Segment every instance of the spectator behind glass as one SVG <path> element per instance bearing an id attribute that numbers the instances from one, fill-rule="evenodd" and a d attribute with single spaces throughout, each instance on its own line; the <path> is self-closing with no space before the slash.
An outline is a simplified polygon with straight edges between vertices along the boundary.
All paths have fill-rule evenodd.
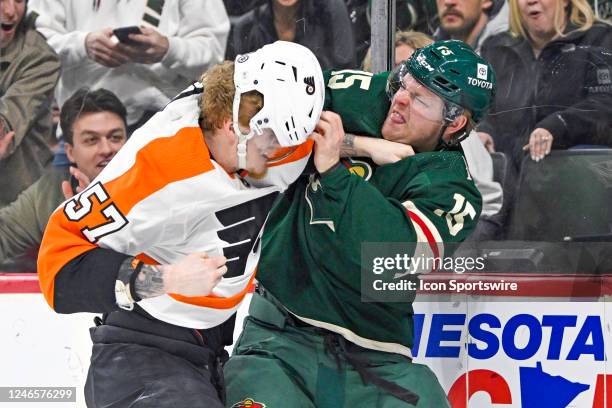
<path id="1" fill-rule="evenodd" d="M 66 153 L 75 166 L 70 169 L 53 167 L 47 170 L 40 179 L 23 192 L 14 202 L 0 210 L 0 264 L 20 255 L 35 252 L 40 244 L 48 220 L 53 211 L 65 200 L 81 190 L 96 177 L 126 142 L 126 108 L 112 92 L 102 89 L 91 91 L 82 88 L 66 101 L 61 110 L 61 125 L 66 143 Z"/>
<path id="2" fill-rule="evenodd" d="M 410 30 L 422 32 L 430 35 L 434 33 L 439 23 L 436 11 L 436 0 L 398 0 L 396 3 L 396 26 L 400 29 L 407 31 Z"/>
<path id="3" fill-rule="evenodd" d="M 232 29 L 225 59 L 233 60 L 236 55 L 251 52 L 267 44 L 280 40 L 295 42 L 309 48 L 317 57 L 323 69 L 336 68 L 350 68 L 355 66 L 355 50 L 352 30 L 346 7 L 343 0 L 268 0 L 265 4 L 252 10 L 238 19 Z"/>
<path id="4" fill-rule="evenodd" d="M 239 16 L 248 12 L 254 8 L 264 3 L 266 0 L 223 0 L 227 13 L 231 17 L 235 16 Z"/>
<path id="5" fill-rule="evenodd" d="M 395 0 L 396 14 L 396 31 L 412 31 L 432 34 L 437 26 L 437 21 L 435 0 Z M 366 54 L 370 47 L 371 27 L 371 23 L 372 15 L 371 10 L 372 0 L 345 0 L 353 30 L 357 54 L 357 61 L 359 65 L 363 65 Z"/>
<path id="6" fill-rule="evenodd" d="M 611 72 L 612 28 L 609 24 L 595 20 L 591 9 L 585 0 L 510 0 L 510 32 L 491 37 L 482 47 L 482 56 L 492 64 L 497 74 L 498 90 L 494 106 L 488 118 L 478 128 L 485 134 L 480 137 L 494 142 L 494 148 L 509 155 L 517 167 L 522 159 L 524 150 L 528 150 L 532 159 L 538 161 L 544 158 L 552 148 L 562 149 L 581 144 L 612 145 L 612 97 Z"/>
<path id="7" fill-rule="evenodd" d="M 478 53 L 480 53 L 480 49 L 485 40 L 490 36 L 504 32 L 508 29 L 508 21 L 509 17 L 508 4 L 505 0 L 436 0 L 438 15 L 441 24 L 434 34 L 435 40 L 456 39 L 466 42 Z"/>
<path id="8" fill-rule="evenodd" d="M 34 15 L 26 15 L 26 0 L 0 0 L 0 79 L 0 207 L 9 204 L 26 188 L 39 178 L 52 156 L 47 144 L 51 130 L 51 100 L 59 75 L 60 64 L 57 55 L 46 43 L 45 39 L 34 29 Z"/>
<path id="9" fill-rule="evenodd" d="M 36 23 L 38 28 L 46 37 L 50 45 L 61 55 L 63 71 L 56 94 L 59 105 L 63 104 L 70 95 L 85 84 L 93 89 L 104 88 L 114 92 L 127 107 L 129 131 L 134 130 L 191 83 L 196 80 L 202 71 L 222 60 L 229 29 L 229 22 L 222 0 L 179 0 L 171 1 L 135 0 L 97 0 L 93 1 L 51 0 L 31 0 L 31 6 L 40 16 Z M 118 42 L 113 35 L 113 29 L 127 26 L 140 26 L 143 34 L 130 34 L 133 45 Z"/>
<path id="10" fill-rule="evenodd" d="M 411 56 L 415 49 L 421 48 L 433 42 L 433 41 L 430 37 L 423 33 L 415 31 L 401 31 L 396 33 L 395 40 L 395 56 L 393 68 L 399 65 L 403 61 L 407 60 Z M 363 63 L 363 68 L 365 71 L 372 72 L 371 61 L 371 50 L 368 50 Z"/>

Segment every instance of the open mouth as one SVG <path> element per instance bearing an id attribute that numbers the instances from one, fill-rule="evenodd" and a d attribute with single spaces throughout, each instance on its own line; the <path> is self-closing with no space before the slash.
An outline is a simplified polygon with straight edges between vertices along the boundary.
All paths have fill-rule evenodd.
<path id="1" fill-rule="evenodd" d="M 15 24 L 3 23 L 1 23 L 0 26 L 1 30 L 7 32 L 12 31 L 15 26 Z"/>
<path id="2" fill-rule="evenodd" d="M 391 115 L 391 121 L 397 124 L 402 124 L 406 123 L 406 121 L 404 117 L 399 113 L 397 111 L 393 111 Z"/>
<path id="3" fill-rule="evenodd" d="M 539 11 L 530 11 L 528 14 L 529 17 L 532 18 L 536 18 L 542 13 Z"/>

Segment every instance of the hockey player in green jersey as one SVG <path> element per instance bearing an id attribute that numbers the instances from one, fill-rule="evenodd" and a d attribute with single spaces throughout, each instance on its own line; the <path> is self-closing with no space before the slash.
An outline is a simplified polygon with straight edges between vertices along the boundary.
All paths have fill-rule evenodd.
<path id="1" fill-rule="evenodd" d="M 362 302 L 361 283 L 361 246 L 368 242 L 412 242 L 418 252 L 441 258 L 445 256 L 446 244 L 463 242 L 475 225 L 481 209 L 481 198 L 468 172 L 458 143 L 486 113 L 494 96 L 495 80 L 491 66 L 460 41 L 443 41 L 418 50 L 383 82 L 380 76 L 357 71 L 339 71 L 330 75 L 327 84 L 327 108 L 340 113 L 324 112 L 314 135 L 316 175 L 302 177 L 286 193 L 269 216 L 262 240 L 262 254 L 257 275 L 260 285 L 253 298 L 243 331 L 225 368 L 228 407 L 240 407 L 256 404 L 267 407 L 448 407 L 446 395 L 432 371 L 426 366 L 412 362 L 414 293 L 409 293 L 403 302 Z M 366 160 L 361 171 L 348 171 L 352 164 L 340 160 L 341 142 L 351 144 L 354 138 L 345 136 L 345 130 L 382 136 L 385 140 L 411 145 L 415 154 L 391 164 L 378 167 Z M 373 152 L 360 137 L 351 148 L 358 154 Z M 392 96 L 391 105 L 383 100 L 385 89 Z"/>

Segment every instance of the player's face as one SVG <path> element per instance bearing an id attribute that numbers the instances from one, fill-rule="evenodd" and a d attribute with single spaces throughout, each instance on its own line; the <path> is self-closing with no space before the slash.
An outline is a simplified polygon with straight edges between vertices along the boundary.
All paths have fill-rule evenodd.
<path id="1" fill-rule="evenodd" d="M 83 114 L 73 123 L 73 144 L 65 144 L 66 152 L 70 161 L 76 164 L 79 169 L 92 181 L 105 167 L 125 143 L 127 141 L 125 124 L 119 116 L 110 112 L 96 112 Z"/>
<path id="2" fill-rule="evenodd" d="M 482 13 L 492 5 L 491 0 L 437 0 L 436 2 L 441 25 L 445 31 L 452 35 L 465 35 L 470 33 L 480 18 Z"/>
<path id="3" fill-rule="evenodd" d="M 8 46 L 14 37 L 18 26 L 24 16 L 26 7 L 25 0 L 0 0 L 0 48 L 4 48 Z"/>
<path id="4" fill-rule="evenodd" d="M 569 0 L 517 0 L 521 19 L 531 37 L 533 37 L 550 40 L 556 35 L 555 28 L 555 10 L 560 6 L 559 15 L 560 21 L 565 21 L 566 16 L 565 9 Z"/>
<path id="5" fill-rule="evenodd" d="M 269 129 L 264 129 L 263 135 L 256 135 L 247 142 L 247 163 L 250 176 L 255 178 L 262 177 L 266 172 L 268 162 L 276 157 L 281 147 L 276 138 L 273 131 Z"/>
<path id="6" fill-rule="evenodd" d="M 433 149 L 437 142 L 438 133 L 443 123 L 443 116 L 444 104 L 441 98 L 419 83 L 407 73 L 402 79 L 402 86 L 393 97 L 388 114 L 382 128 L 382 134 L 385 139 L 410 145 L 420 151 L 428 151 Z"/>

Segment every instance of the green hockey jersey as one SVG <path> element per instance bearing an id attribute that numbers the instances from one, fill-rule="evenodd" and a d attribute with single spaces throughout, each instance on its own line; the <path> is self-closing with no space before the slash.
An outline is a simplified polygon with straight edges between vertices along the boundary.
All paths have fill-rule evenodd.
<path id="1" fill-rule="evenodd" d="M 481 197 L 470 177 L 461 151 L 439 151 L 418 154 L 390 165 L 378 167 L 365 160 L 345 160 L 322 176 L 303 176 L 291 186 L 270 214 L 262 240 L 263 247 L 257 277 L 261 285 L 270 292 L 292 313 L 304 322 L 339 333 L 348 340 L 363 347 L 411 356 L 413 336 L 413 292 L 409 293 L 404 302 L 361 302 L 362 243 L 387 243 L 406 242 L 415 243 L 415 250 L 436 257 L 445 257 L 445 244 L 463 241 L 475 227 L 481 208 Z M 343 121 L 355 133 L 373 133 L 372 129 L 380 129 L 386 113 L 388 102 L 384 93 L 384 87 L 373 89 L 377 76 L 371 76 L 370 87 L 361 87 L 365 80 L 353 80 L 345 87 L 338 87 L 339 81 L 332 82 L 333 76 L 328 81 L 327 108 L 341 113 Z M 379 123 L 374 123 L 371 115 L 375 115 Z M 344 106 L 335 107 L 340 100 Z"/>
<path id="2" fill-rule="evenodd" d="M 380 133 L 382 125 L 386 117 L 390 104 L 386 91 L 386 84 L 388 73 L 373 74 L 366 71 L 348 70 L 324 71 L 324 79 L 326 86 L 324 110 L 332 110 L 342 117 L 345 132 L 378 137 L 382 137 Z"/>

